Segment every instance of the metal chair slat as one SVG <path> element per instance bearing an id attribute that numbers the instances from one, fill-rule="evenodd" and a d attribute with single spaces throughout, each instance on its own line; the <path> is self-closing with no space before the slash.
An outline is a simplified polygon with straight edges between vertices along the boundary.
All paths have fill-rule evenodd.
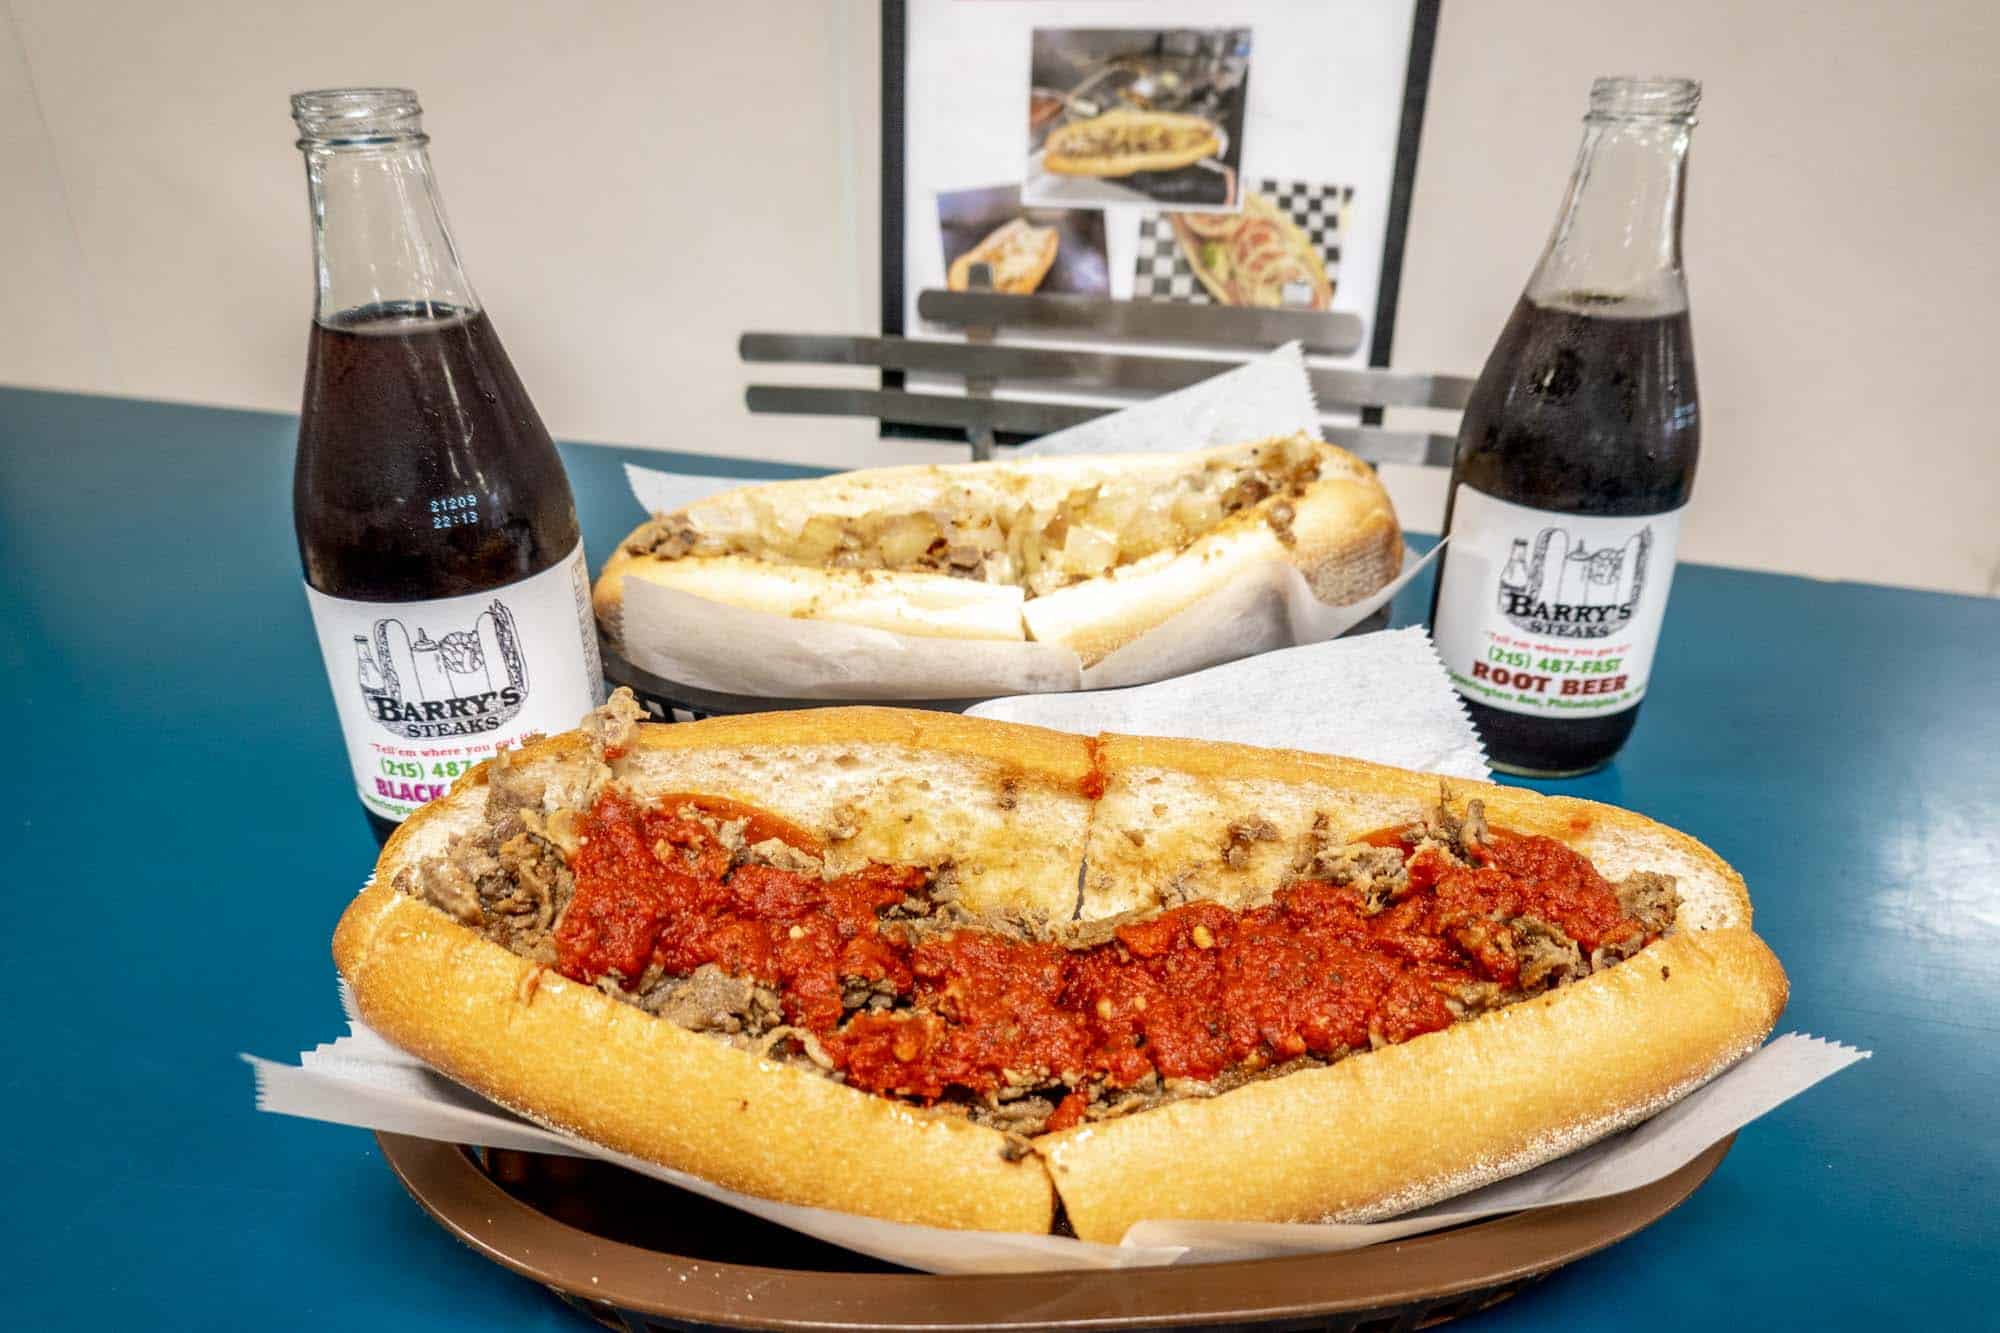
<path id="1" fill-rule="evenodd" d="M 745 363 L 876 367 L 888 373 L 945 377 L 963 384 L 963 393 L 924 392 L 921 387 L 859 388 L 766 384 L 748 385 L 745 402 L 753 413 L 868 417 L 912 427 L 961 431 L 976 460 L 993 457 L 998 433 L 1031 437 L 1061 430 L 1118 409 L 1119 404 L 995 396 L 1001 383 L 1029 384 L 1041 392 L 1076 390 L 1113 396 L 1149 396 L 1180 389 L 1243 363 L 1249 352 L 1297 340 L 1309 353 L 1343 355 L 1360 347 L 1364 326 L 1350 313 L 1099 299 L 1066 295 L 1013 295 L 991 292 L 989 266 L 974 264 L 971 291 L 926 290 L 918 294 L 918 314 L 926 321 L 960 329 L 965 340 L 751 331 L 740 335 L 739 356 Z M 1463 377 L 1365 367 L 1307 367 L 1322 413 L 1364 411 L 1363 424 L 1324 423 L 1321 434 L 1367 461 L 1447 466 L 1453 452 L 1453 437 L 1420 430 L 1384 430 L 1370 416 L 1383 408 L 1462 409 L 1474 382 Z M 1026 345 L 995 341 L 1001 330 L 1117 338 L 1162 352 Z M 1220 356 L 1187 355 L 1189 349 L 1219 349 Z"/>
<path id="2" fill-rule="evenodd" d="M 1029 329 L 1142 341 L 1268 347 L 1297 339 L 1310 352 L 1343 355 L 1360 348 L 1365 331 L 1360 317 L 1344 312 L 1196 305 L 1159 301 L 1117 300 L 1068 295 L 1014 295 L 991 292 L 928 290 L 918 294 L 918 313 L 922 319 L 948 326 Z"/>
<path id="3" fill-rule="evenodd" d="M 888 337 L 747 332 L 739 339 L 739 355 L 745 362 L 874 366 L 885 369 L 959 376 L 981 375 L 1000 381 L 1027 382 L 1062 381 L 1067 388 L 1158 393 L 1184 388 L 1239 364 L 1243 360 L 1128 354 L 1075 349 L 965 343 Z M 1311 368 L 1308 373 L 1321 407 L 1409 407 L 1462 408 L 1471 382 L 1460 377 L 1372 368 Z"/>

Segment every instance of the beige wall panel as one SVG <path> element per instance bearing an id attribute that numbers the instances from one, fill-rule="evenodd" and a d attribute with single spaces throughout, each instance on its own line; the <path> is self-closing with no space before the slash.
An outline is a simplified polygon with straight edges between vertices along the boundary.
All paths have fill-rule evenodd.
<path id="1" fill-rule="evenodd" d="M 15 28 L 0 5 L 0 255 L 0 292 L 5 318 L 0 320 L 0 382 L 55 384 L 93 389 L 117 382 L 99 334 L 100 324 L 64 197 L 62 179 L 43 124 L 29 66 Z"/>
<path id="2" fill-rule="evenodd" d="M 1987 592 L 2000 568 L 2000 444 L 1993 421 L 1991 307 L 2000 283 L 1992 220 L 2000 214 L 2000 7 L 1982 1 L 1785 4 L 1449 0 L 1445 3 L 1412 214 L 1395 353 L 1398 365 L 1476 373 L 1524 282 L 1559 206 L 1591 77 L 1612 72 L 1685 74 L 1703 78 L 1707 89 L 1692 147 L 1685 238 L 1704 417 L 1703 459 L 1681 549 L 1687 559 L 1890 583 Z M 1412 523 L 1435 522 L 1443 491 L 1436 479 L 1396 479 Z"/>
<path id="3" fill-rule="evenodd" d="M 751 418 L 744 410 L 735 335 L 744 328 L 852 329 L 874 321 L 876 22 L 873 5 L 790 0 L 714 5 L 647 4 L 507 5 L 454 1 L 396 7 L 359 22 L 352 7 L 273 5 L 227 0 L 196 7 L 13 0 L 118 373 L 108 384 L 8 356 L 0 380 L 295 411 L 312 297 L 303 178 L 285 98 L 299 88 L 350 83 L 408 83 L 423 95 L 440 181 L 471 276 L 544 416 L 560 435 L 727 453 L 837 462 L 878 453 L 864 424 Z"/>
<path id="4" fill-rule="evenodd" d="M 931 446 L 873 441 L 867 423 L 749 417 L 734 342 L 741 329 L 870 330 L 877 324 L 878 30 L 872 0 L 757 0 L 727 5 L 418 3 L 359 22 L 353 9 L 222 0 L 201 6 L 8 0 L 14 22 L 0 34 L 0 230 L 11 309 L 37 312 L 0 330 L 0 382 L 289 410 L 296 406 L 310 297 L 304 190 L 284 97 L 294 89 L 347 82 L 410 82 L 425 97 L 440 177 L 471 274 L 553 430 L 568 437 L 836 464 L 940 456 Z M 1610 71 L 1689 73 L 1709 88 L 1693 153 L 1687 241 L 1705 416 L 1705 459 L 1683 546 L 1692 560 L 1982 592 L 2000 575 L 2000 458 L 1988 404 L 1990 303 L 2000 281 L 1990 219 L 2000 215 L 2000 7 L 1971 0 L 1781 4 L 1451 0 L 1445 6 L 1407 254 L 1395 360 L 1404 366 L 1476 373 L 1548 232 L 1570 164 L 1589 78 Z M 1443 476 L 1398 468 L 1388 478 L 1412 528 L 1436 526 Z M 867 383 L 868 375 L 829 370 L 826 381 Z"/>

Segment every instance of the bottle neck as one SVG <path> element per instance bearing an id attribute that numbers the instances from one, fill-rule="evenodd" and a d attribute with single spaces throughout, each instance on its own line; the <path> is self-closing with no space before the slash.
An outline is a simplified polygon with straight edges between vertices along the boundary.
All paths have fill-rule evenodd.
<path id="1" fill-rule="evenodd" d="M 436 323 L 464 318 L 480 308 L 449 231 L 426 148 L 427 138 L 419 131 L 359 141 L 325 142 L 307 138 L 300 145 L 305 154 L 317 284 L 314 318 L 323 325 Z"/>
<path id="2" fill-rule="evenodd" d="M 1687 297 L 1680 251 L 1686 160 L 1693 122 L 1689 117 L 1608 117 L 1594 114 L 1586 118 L 1583 141 L 1558 223 L 1526 289 L 1529 299 L 1540 305 L 1589 310 L 1617 304 L 1633 314 L 1670 314 L 1686 309 Z"/>

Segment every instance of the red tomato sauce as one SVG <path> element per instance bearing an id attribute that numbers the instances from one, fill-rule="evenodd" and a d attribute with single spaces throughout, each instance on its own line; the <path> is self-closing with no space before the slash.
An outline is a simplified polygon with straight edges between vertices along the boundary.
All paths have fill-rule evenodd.
<path id="1" fill-rule="evenodd" d="M 1410 892 L 1372 917 L 1355 889 L 1312 880 L 1287 885 L 1266 905 L 1242 911 L 1199 901 L 1117 928 L 1112 941 L 1079 950 L 981 930 L 915 931 L 881 913 L 924 889 L 925 869 L 877 864 L 833 880 L 763 865 L 737 865 L 695 809 L 721 820 L 748 818 L 747 841 L 776 837 L 805 852 L 819 849 L 803 831 L 749 808 L 707 797 L 670 796 L 649 807 L 607 791 L 579 827 L 584 839 L 571 860 L 576 892 L 556 932 L 557 970 L 585 984 L 614 971 L 629 987 L 650 969 L 678 977 L 710 963 L 776 991 L 788 1022 L 811 1032 L 851 1086 L 932 1102 L 955 1090 L 984 1094 L 1027 1075 L 1045 1085 L 1129 1087 L 1150 1075 L 1194 1079 L 1407 1040 L 1454 1021 L 1444 993 L 1469 982 L 1518 983 L 1504 919 L 1534 915 L 1562 927 L 1586 952 L 1641 931 L 1586 858 L 1552 839 L 1493 830 L 1468 868 L 1427 849 L 1409 855 Z M 855 978 L 896 997 L 898 1008 L 843 1017 L 843 983 Z M 1078 1123 L 1087 1101 L 1074 1090 L 1059 1104 L 1051 1129 Z"/>

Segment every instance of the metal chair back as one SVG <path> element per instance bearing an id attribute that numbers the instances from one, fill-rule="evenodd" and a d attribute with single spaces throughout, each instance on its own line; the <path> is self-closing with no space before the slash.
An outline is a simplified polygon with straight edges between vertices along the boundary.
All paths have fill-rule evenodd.
<path id="1" fill-rule="evenodd" d="M 1194 384 L 1285 341 L 1298 340 L 1308 353 L 1346 354 L 1361 345 L 1362 321 L 1349 313 L 1128 301 L 1060 295 L 1014 295 L 975 291 L 926 290 L 918 296 L 921 319 L 964 331 L 965 342 L 895 337 L 748 332 L 740 338 L 739 355 L 748 363 L 872 366 L 888 371 L 952 377 L 964 384 L 963 394 L 756 383 L 746 390 L 747 407 L 758 413 L 855 416 L 962 431 L 976 459 L 991 458 L 1000 433 L 1036 437 L 1118 410 L 1119 404 L 1066 398 L 1072 392 L 1143 398 Z M 1338 418 L 1322 426 L 1324 437 L 1369 461 L 1449 466 L 1453 435 L 1381 427 L 1380 408 L 1462 409 L 1473 382 L 1464 377 L 1373 368 L 1313 367 L 1308 372 L 1321 412 Z M 1120 351 L 997 343 L 1001 329 L 1080 339 L 1117 339 Z M 1034 398 L 997 396 L 1003 383 L 1033 388 Z M 1187 356 L 1188 350 L 1213 348 L 1226 356 Z M 1129 350 L 1133 341 L 1159 346 L 1159 352 Z"/>

